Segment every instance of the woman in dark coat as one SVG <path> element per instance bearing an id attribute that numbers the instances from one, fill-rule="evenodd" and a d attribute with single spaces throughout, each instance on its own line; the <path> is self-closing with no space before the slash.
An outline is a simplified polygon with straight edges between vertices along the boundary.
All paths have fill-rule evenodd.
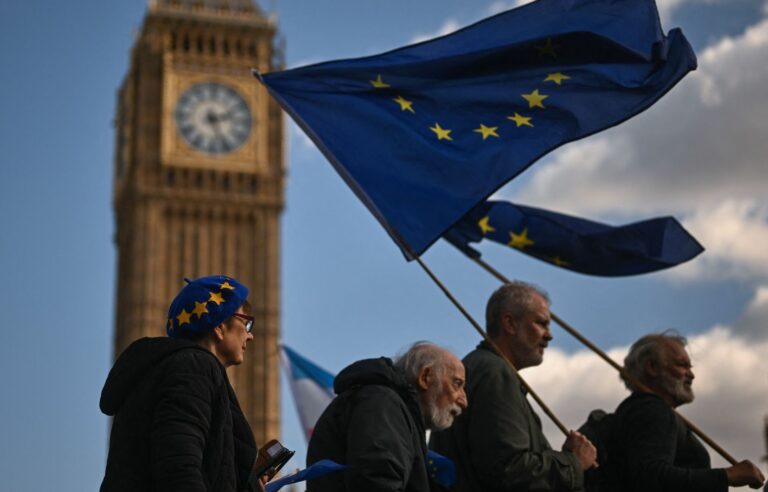
<path id="1" fill-rule="evenodd" d="M 102 392 L 100 407 L 104 413 L 114 417 L 105 476 L 100 491 L 204 491 L 231 492 L 262 490 L 261 484 L 252 472 L 258 448 L 227 377 L 226 367 L 242 363 L 247 342 L 251 340 L 252 317 L 246 314 L 248 289 L 233 279 L 221 276 L 212 276 L 190 281 L 175 298 L 169 310 L 166 337 L 140 339 L 129 346 L 118 358 L 108 377 Z"/>

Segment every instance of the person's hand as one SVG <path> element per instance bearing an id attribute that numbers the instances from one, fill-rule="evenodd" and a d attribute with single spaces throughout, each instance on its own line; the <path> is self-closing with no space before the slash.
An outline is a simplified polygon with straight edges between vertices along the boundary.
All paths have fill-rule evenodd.
<path id="1" fill-rule="evenodd" d="M 597 456 L 597 451 L 593 444 L 582 434 L 576 431 L 570 431 L 562 447 L 563 450 L 571 451 L 577 458 L 583 470 L 586 470 L 599 465 L 596 460 Z"/>
<path id="2" fill-rule="evenodd" d="M 258 492 L 265 492 L 265 486 L 269 479 L 267 476 L 263 475 L 261 476 L 260 476 L 257 483 L 258 487 Z"/>
<path id="3" fill-rule="evenodd" d="M 755 466 L 750 460 L 744 460 L 735 465 L 732 466 L 725 469 L 729 485 L 736 487 L 747 485 L 754 489 L 760 488 L 765 480 L 763 475 L 759 468 Z"/>

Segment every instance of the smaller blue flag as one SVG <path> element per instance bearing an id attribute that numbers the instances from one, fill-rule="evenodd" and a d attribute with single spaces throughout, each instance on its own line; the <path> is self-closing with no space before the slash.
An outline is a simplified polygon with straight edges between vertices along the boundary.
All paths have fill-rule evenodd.
<path id="1" fill-rule="evenodd" d="M 521 252 L 560 267 L 589 275 L 604 276 L 626 276 L 651 272 L 671 267 L 692 259 L 703 251 L 703 247 L 672 217 L 657 218 L 616 227 L 580 218 L 549 211 L 501 201 L 487 201 L 468 214 L 443 236 L 447 240 L 470 257 L 479 258 L 481 254 L 469 246 L 469 242 L 478 242 L 487 239 L 509 246 Z"/>
<path id="2" fill-rule="evenodd" d="M 456 472 L 455 465 L 452 460 L 432 450 L 428 450 L 427 455 L 427 467 L 430 477 L 439 484 L 445 487 L 450 487 L 456 482 Z"/>
<path id="3" fill-rule="evenodd" d="M 325 459 L 314 463 L 305 469 L 296 473 L 268 483 L 265 486 L 266 492 L 276 492 L 285 485 L 291 484 L 316 478 L 338 471 L 346 469 L 346 465 L 339 464 L 331 460 Z"/>
<path id="4" fill-rule="evenodd" d="M 349 466 L 340 464 L 328 459 L 324 459 L 316 462 L 295 474 L 287 476 L 269 483 L 265 487 L 267 492 L 276 492 L 286 485 L 317 478 L 339 471 L 345 470 Z M 451 460 L 429 449 L 427 455 L 427 467 L 430 477 L 439 484 L 445 487 L 451 487 L 455 482 L 456 476 L 455 465 Z"/>

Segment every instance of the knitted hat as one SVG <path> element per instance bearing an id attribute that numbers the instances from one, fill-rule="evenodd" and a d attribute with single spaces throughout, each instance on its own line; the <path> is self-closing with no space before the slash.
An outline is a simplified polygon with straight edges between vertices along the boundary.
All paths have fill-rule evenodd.
<path id="1" fill-rule="evenodd" d="M 184 279 L 188 283 L 178 294 L 170 305 L 166 327 L 167 335 L 174 338 L 182 338 L 186 335 L 205 333 L 211 330 L 231 317 L 244 302 L 248 295 L 248 288 L 231 277 L 218 275 L 204 277 L 194 280 Z"/>

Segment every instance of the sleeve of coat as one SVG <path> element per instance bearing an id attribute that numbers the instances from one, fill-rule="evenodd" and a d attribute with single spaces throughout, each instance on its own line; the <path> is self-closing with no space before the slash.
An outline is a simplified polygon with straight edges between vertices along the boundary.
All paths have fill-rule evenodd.
<path id="1" fill-rule="evenodd" d="M 165 375 L 158 388 L 157 401 L 153 417 L 151 436 L 151 461 L 153 486 L 157 490 L 207 491 L 207 485 L 204 480 L 202 470 L 203 455 L 212 417 L 212 406 L 217 386 L 216 381 L 222 378 L 217 362 L 206 354 L 201 354 L 191 351 L 187 351 L 175 356 L 178 363 L 171 366 L 173 373 Z"/>
<path id="2" fill-rule="evenodd" d="M 575 456 L 570 452 L 553 451 L 547 444 L 543 450 L 533 451 L 528 418 L 528 405 L 518 380 L 510 370 L 490 370 L 479 378 L 477 387 L 470 401 L 473 414 L 468 430 L 472 465 L 486 488 L 493 490 L 570 491 L 583 490 L 583 473 Z"/>
<path id="3" fill-rule="evenodd" d="M 695 469 L 678 467 L 674 465 L 678 435 L 678 424 L 674 415 L 663 401 L 654 397 L 638 402 L 624 419 L 632 424 L 626 426 L 627 458 L 629 478 L 637 490 L 653 490 L 675 492 L 727 492 L 728 486 L 725 471 L 721 469 Z"/>
<path id="4" fill-rule="evenodd" d="M 346 491 L 386 492 L 403 491 L 407 482 L 415 456 L 411 440 L 411 423 L 407 414 L 407 410 L 395 393 L 390 390 L 379 390 L 375 397 L 368 396 L 369 388 L 364 388 L 359 393 L 350 415 L 347 438 L 347 463 L 349 467 L 345 474 Z"/>

